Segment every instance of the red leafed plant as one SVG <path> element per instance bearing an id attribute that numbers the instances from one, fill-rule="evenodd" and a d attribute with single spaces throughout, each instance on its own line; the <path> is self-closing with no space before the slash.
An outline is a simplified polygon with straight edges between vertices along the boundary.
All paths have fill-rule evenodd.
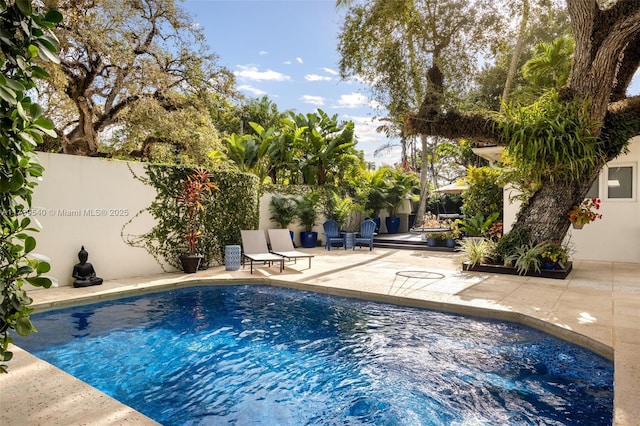
<path id="1" fill-rule="evenodd" d="M 580 225 L 587 224 L 597 219 L 601 219 L 603 215 L 596 212 L 599 210 L 601 202 L 599 198 L 587 198 L 579 205 L 573 206 L 571 210 L 567 214 L 571 222 Z"/>
<path id="2" fill-rule="evenodd" d="M 212 189 L 219 189 L 214 183 L 210 182 L 210 176 L 208 171 L 201 169 L 196 169 L 182 182 L 180 195 L 176 201 L 186 206 L 187 212 L 186 218 L 187 224 L 185 238 L 188 244 L 190 255 L 195 255 L 198 238 L 201 236 L 199 215 L 204 209 L 202 202 L 208 194 L 210 194 Z"/>

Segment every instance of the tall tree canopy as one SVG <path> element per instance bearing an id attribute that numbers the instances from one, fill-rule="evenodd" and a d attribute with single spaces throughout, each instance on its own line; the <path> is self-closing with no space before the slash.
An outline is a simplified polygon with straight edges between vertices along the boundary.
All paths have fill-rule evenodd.
<path id="1" fill-rule="evenodd" d="M 411 116 L 407 123 L 413 133 L 444 136 L 451 139 L 468 138 L 487 143 L 507 146 L 510 152 L 516 153 L 517 163 L 531 170 L 540 170 L 532 196 L 523 204 L 514 228 L 528 228 L 538 241 L 561 240 L 570 225 L 566 213 L 574 205 L 580 204 L 602 167 L 623 152 L 630 138 L 640 133 L 640 96 L 627 97 L 626 93 L 633 76 L 640 66 L 640 2 L 633 0 L 598 2 L 594 0 L 569 0 L 567 5 L 575 46 L 569 80 L 558 96 L 546 95 L 533 105 L 519 108 L 503 116 L 492 114 L 466 113 L 444 108 L 436 99 L 425 97 L 418 113 Z"/>
<path id="2" fill-rule="evenodd" d="M 201 32 L 174 0 L 49 0 L 53 5 L 63 13 L 65 20 L 59 31 L 61 64 L 53 71 L 54 77 L 48 89 L 47 105 L 54 115 L 62 151 L 69 154 L 95 155 L 99 150 L 101 134 L 125 123 L 128 114 L 137 119 L 144 118 L 144 114 L 135 108 L 144 103 L 144 110 L 152 109 L 157 113 L 146 118 L 150 120 L 184 107 L 186 103 L 199 107 L 195 100 L 209 92 L 229 94 L 233 84 L 233 76 L 229 71 L 217 65 L 217 57 L 207 49 Z M 154 142 L 162 143 L 157 134 L 139 132 L 135 135 L 139 140 L 138 151 L 145 151 L 145 145 Z M 173 134 L 185 145 L 195 138 L 193 133 Z M 170 120 L 185 127 L 198 127 L 198 123 Z M 165 130 L 167 123 L 159 123 Z"/>
<path id="3" fill-rule="evenodd" d="M 356 3 L 338 0 L 338 5 L 349 6 L 339 38 L 340 70 L 343 77 L 354 75 L 367 81 L 371 87 L 373 97 L 388 109 L 391 116 L 390 122 L 397 123 L 411 111 L 416 110 L 426 97 L 433 97 L 441 104 L 455 103 L 471 84 L 470 78 L 480 51 L 492 42 L 492 38 L 498 33 L 502 21 L 498 12 L 500 3 L 492 0 L 407 0 L 399 1 L 378 0 Z M 428 166 L 439 141 L 429 144 L 424 135 L 421 139 L 421 198 L 417 216 L 422 216 L 426 207 Z M 401 133 L 401 141 L 405 143 L 411 140 Z M 401 158 L 402 163 L 408 164 L 407 158 Z M 403 145 L 403 153 L 407 153 L 407 147 Z"/>

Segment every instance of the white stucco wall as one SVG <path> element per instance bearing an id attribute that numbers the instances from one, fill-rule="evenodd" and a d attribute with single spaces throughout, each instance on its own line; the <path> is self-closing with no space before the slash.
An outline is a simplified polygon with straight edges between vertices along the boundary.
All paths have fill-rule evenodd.
<path id="1" fill-rule="evenodd" d="M 603 218 L 585 225 L 583 229 L 577 230 L 570 228 L 568 235 L 570 244 L 573 249 L 572 257 L 576 259 L 640 263 L 640 204 L 639 200 L 640 176 L 638 168 L 640 164 L 640 136 L 631 140 L 629 147 L 629 153 L 621 156 L 610 162 L 608 166 L 623 165 L 634 165 L 635 169 L 634 192 L 635 198 L 628 200 L 606 200 L 607 183 L 605 181 L 605 170 L 600 175 L 600 190 L 601 206 L 599 211 Z M 504 219 L 505 228 L 510 230 L 520 205 L 508 203 L 510 189 L 505 188 Z"/>
<path id="2" fill-rule="evenodd" d="M 140 211 L 149 206 L 155 197 L 155 189 L 133 178 L 130 168 L 137 174 L 144 174 L 144 164 L 39 152 L 38 157 L 45 169 L 44 178 L 35 189 L 33 199 L 33 217 L 41 223 L 43 229 L 35 235 L 37 242 L 36 252 L 48 256 L 51 260 L 51 275 L 57 278 L 60 286 L 72 285 L 71 273 L 74 265 L 78 262 L 77 254 L 83 244 L 89 253 L 89 261 L 93 264 L 98 276 L 108 279 L 148 275 L 162 272 L 161 266 L 143 249 L 130 247 L 121 239 L 122 226 Z M 142 233 L 152 228 L 154 220 L 146 213 L 136 218 L 127 231 L 133 234 Z"/>

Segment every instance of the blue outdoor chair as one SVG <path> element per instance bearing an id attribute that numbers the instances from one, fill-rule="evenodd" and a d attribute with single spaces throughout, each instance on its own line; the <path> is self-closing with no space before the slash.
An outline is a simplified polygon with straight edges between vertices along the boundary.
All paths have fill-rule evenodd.
<path id="1" fill-rule="evenodd" d="M 346 249 L 344 237 L 340 233 L 338 223 L 334 220 L 329 219 L 323 223 L 323 227 L 326 240 L 326 248 L 330 251 L 332 245 L 337 244 Z"/>
<path id="2" fill-rule="evenodd" d="M 359 245 L 361 246 L 365 244 L 369 246 L 370 251 L 373 250 L 373 244 L 376 226 L 376 223 L 372 220 L 366 220 L 361 223 L 360 227 L 360 231 L 359 235 L 355 239 L 354 246 Z"/>

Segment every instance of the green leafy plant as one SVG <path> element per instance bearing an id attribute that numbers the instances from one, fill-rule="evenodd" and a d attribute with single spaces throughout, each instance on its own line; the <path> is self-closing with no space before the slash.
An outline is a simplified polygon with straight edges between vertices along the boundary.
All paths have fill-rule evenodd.
<path id="1" fill-rule="evenodd" d="M 583 175 L 588 174 L 597 167 L 603 157 L 602 146 L 594 135 L 594 125 L 589 120 L 589 102 L 579 99 L 568 101 L 561 99 L 557 91 L 551 89 L 536 102 L 528 106 L 505 105 L 505 119 L 500 122 L 500 127 L 508 144 L 508 155 L 514 159 L 513 163 L 532 184 L 537 185 L 546 178 L 553 180 L 557 179 L 568 182 L 580 180 Z"/>
<path id="2" fill-rule="evenodd" d="M 468 262 L 472 266 L 479 264 L 487 263 L 495 257 L 495 247 L 496 243 L 494 241 L 482 238 L 476 239 L 464 239 L 461 243 L 461 253 L 463 262 Z"/>
<path id="3" fill-rule="evenodd" d="M 426 233 L 425 232 L 424 237 L 425 239 L 432 238 L 436 240 L 443 240 L 447 238 L 447 234 L 449 233 L 443 232 L 430 232 Z"/>
<path id="4" fill-rule="evenodd" d="M 139 212 L 122 226 L 121 236 L 128 245 L 145 249 L 165 271 L 167 264 L 178 270 L 181 266 L 178 258 L 189 250 L 188 244 L 184 237 L 188 229 L 184 217 L 184 209 L 180 209 L 177 201 L 180 196 L 180 186 L 175 182 L 183 182 L 194 170 L 179 166 L 155 165 L 146 165 L 146 176 L 133 175 L 135 179 L 153 187 L 156 191 L 156 197 L 150 206 Z M 205 266 L 212 262 L 223 263 L 225 245 L 234 245 L 240 243 L 240 229 L 256 229 L 259 223 L 259 188 L 257 176 L 249 173 L 222 171 L 210 171 L 209 175 L 219 189 L 215 191 L 202 202 L 201 220 L 205 223 L 198 238 L 197 251 L 204 256 L 202 262 Z M 139 216 L 148 213 L 157 221 L 153 228 L 144 234 L 128 234 L 127 229 Z"/>
<path id="5" fill-rule="evenodd" d="M 282 229 L 286 229 L 290 223 L 294 220 L 297 214 L 296 201 L 291 197 L 279 194 L 274 194 L 270 201 L 271 220 L 277 223 Z"/>
<path id="6" fill-rule="evenodd" d="M 218 187 L 209 180 L 209 172 L 201 169 L 196 169 L 182 182 L 180 195 L 177 200 L 178 206 L 186 208 L 185 218 L 186 224 L 186 231 L 184 236 L 188 244 L 189 254 L 192 255 L 196 254 L 196 246 L 199 238 L 202 233 L 201 229 L 203 224 L 201 214 L 204 210 L 203 204 L 207 196 L 211 194 L 212 189 L 218 189 Z"/>
<path id="7" fill-rule="evenodd" d="M 528 244 L 516 248 L 515 252 L 505 260 L 510 263 L 515 267 L 520 275 L 523 275 L 532 269 L 539 273 L 541 269 L 542 263 L 541 256 L 544 251 L 544 246 L 541 244 L 536 245 Z"/>
<path id="8" fill-rule="evenodd" d="M 373 218 L 379 217 L 381 210 L 387 207 L 386 192 L 389 186 L 388 176 L 390 168 L 383 167 L 372 171 L 365 171 L 364 174 L 366 182 L 366 189 L 367 191 L 365 203 L 365 210 L 370 211 Z"/>
<path id="9" fill-rule="evenodd" d="M 543 262 L 547 263 L 558 264 L 562 268 L 564 268 L 566 263 L 568 260 L 568 256 L 567 249 L 562 245 L 558 243 L 554 242 L 544 242 L 540 244 L 543 248 L 543 252 L 539 255 Z"/>
<path id="10" fill-rule="evenodd" d="M 50 265 L 42 256 L 34 254 L 37 240 L 29 233 L 38 232 L 27 215 L 31 207 L 32 195 L 37 179 L 43 175 L 43 167 L 38 163 L 33 153 L 37 145 L 43 143 L 43 134 L 54 139 L 56 135 L 52 123 L 42 116 L 42 108 L 29 97 L 36 88 L 35 79 L 48 77 L 47 72 L 36 64 L 36 56 L 45 61 L 59 62 L 56 56 L 58 41 L 52 30 L 62 19 L 62 15 L 54 10 L 44 13 L 41 7 L 26 0 L 3 2 L 0 11 L 0 45 L 2 52 L 0 60 L 0 115 L 2 122 L 0 129 L 0 219 L 2 232 L 0 236 L 0 373 L 7 373 L 8 367 L 4 362 L 10 361 L 13 355 L 8 346 L 13 340 L 9 333 L 14 330 L 20 335 L 25 336 L 36 330 L 30 320 L 32 300 L 23 288 L 24 283 L 47 288 L 53 283 L 44 274 L 50 270 Z"/>
<path id="11" fill-rule="evenodd" d="M 393 169 L 388 178 L 390 184 L 385 193 L 390 218 L 391 217 L 395 216 L 401 202 L 405 200 L 414 199 L 415 197 L 413 192 L 420 187 L 420 179 L 414 172 L 408 172 L 398 169 Z"/>
<path id="12" fill-rule="evenodd" d="M 503 236 L 497 240 L 496 249 L 499 259 L 505 260 L 515 253 L 518 247 L 528 244 L 530 241 L 530 231 L 527 229 L 520 229 L 518 230 L 513 230 Z"/>
<path id="13" fill-rule="evenodd" d="M 311 232 L 318 219 L 318 203 L 320 197 L 318 193 L 312 191 L 295 200 L 296 206 L 296 215 L 300 222 L 304 227 L 306 232 Z"/>
<path id="14" fill-rule="evenodd" d="M 497 211 L 486 217 L 480 213 L 475 216 L 467 218 L 461 220 L 457 220 L 459 229 L 465 236 L 472 237 L 482 237 L 487 236 L 489 231 L 500 215 Z"/>
<path id="15" fill-rule="evenodd" d="M 501 170 L 489 167 L 468 167 L 466 176 L 464 181 L 467 185 L 467 189 L 462 192 L 462 198 L 463 202 L 461 210 L 464 215 L 471 217 L 482 214 L 485 218 L 495 212 L 501 212 L 503 205 L 503 190 L 500 182 Z"/>

